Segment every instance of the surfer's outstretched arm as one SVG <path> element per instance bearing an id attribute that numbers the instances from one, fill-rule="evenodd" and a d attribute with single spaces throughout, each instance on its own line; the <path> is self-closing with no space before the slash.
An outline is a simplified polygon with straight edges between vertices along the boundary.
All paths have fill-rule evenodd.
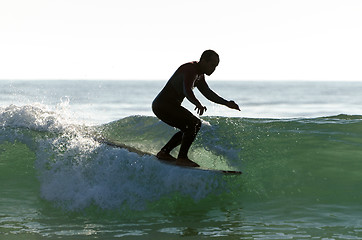
<path id="1" fill-rule="evenodd" d="M 240 112 L 240 109 L 238 105 L 233 101 L 231 100 L 232 101 L 225 100 L 225 99 L 221 97 L 212 90 L 209 87 L 204 79 L 201 79 L 198 84 L 197 87 L 202 94 L 209 100 L 215 103 L 219 104 L 224 105 L 232 109 L 239 110 Z"/>

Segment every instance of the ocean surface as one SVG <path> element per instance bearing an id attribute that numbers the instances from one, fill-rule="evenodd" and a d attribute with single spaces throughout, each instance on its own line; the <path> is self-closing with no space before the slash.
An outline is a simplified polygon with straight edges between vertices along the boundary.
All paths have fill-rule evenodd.
<path id="1" fill-rule="evenodd" d="M 241 112 L 210 103 L 197 93 L 198 98 L 209 109 L 202 118 L 203 125 L 190 151 L 189 157 L 205 167 L 219 169 L 242 170 L 242 175 L 230 176 L 181 168 L 162 164 L 150 156 L 141 157 L 125 150 L 104 145 L 93 140 L 93 136 L 100 134 L 148 152 L 156 153 L 176 130 L 159 121 L 151 111 L 151 102 L 165 83 L 161 81 L 4 81 L 0 82 L 0 239 L 210 239 L 362 239 L 362 82 L 224 81 L 210 81 L 209 86 L 225 98 L 235 100 L 241 107 Z M 193 111 L 193 106 L 185 101 L 184 106 Z"/>

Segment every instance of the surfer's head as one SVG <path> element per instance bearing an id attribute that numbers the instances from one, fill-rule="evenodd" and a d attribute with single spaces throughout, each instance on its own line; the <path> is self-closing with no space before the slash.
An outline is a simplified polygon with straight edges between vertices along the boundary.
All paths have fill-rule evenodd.
<path id="1" fill-rule="evenodd" d="M 211 50 L 207 50 L 203 52 L 200 58 L 199 64 L 202 72 L 209 76 L 210 75 L 214 72 L 219 63 L 219 56 L 215 51 Z"/>

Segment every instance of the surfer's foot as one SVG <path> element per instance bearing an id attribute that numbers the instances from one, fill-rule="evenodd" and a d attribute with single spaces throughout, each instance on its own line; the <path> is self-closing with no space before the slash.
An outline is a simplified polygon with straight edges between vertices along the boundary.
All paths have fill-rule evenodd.
<path id="1" fill-rule="evenodd" d="M 161 160 L 172 162 L 176 161 L 176 158 L 175 158 L 171 155 L 170 154 L 163 151 L 161 151 L 157 153 L 156 157 Z"/>
<path id="2" fill-rule="evenodd" d="M 194 167 L 199 167 L 201 166 L 187 158 L 177 158 L 176 162 L 174 163 L 177 165 L 183 166 Z"/>

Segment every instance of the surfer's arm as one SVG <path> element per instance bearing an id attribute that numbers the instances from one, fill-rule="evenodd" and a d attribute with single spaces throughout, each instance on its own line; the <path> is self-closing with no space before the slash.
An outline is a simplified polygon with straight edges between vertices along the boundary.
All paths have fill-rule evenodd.
<path id="1" fill-rule="evenodd" d="M 197 87 L 202 94 L 209 100 L 215 103 L 223 105 L 227 105 L 228 101 L 224 99 L 217 94 L 209 88 L 209 87 L 206 82 L 204 78 L 203 78 L 198 82 Z"/>
<path id="2" fill-rule="evenodd" d="M 203 78 L 198 82 L 197 87 L 202 94 L 209 100 L 215 103 L 227 106 L 227 107 L 238 110 L 240 111 L 239 106 L 233 101 L 228 101 L 221 97 L 212 90 L 209 87 L 206 82 L 204 78 Z"/>
<path id="3" fill-rule="evenodd" d="M 197 75 L 193 73 L 191 69 L 187 69 L 182 73 L 183 75 L 183 92 L 186 98 L 193 104 L 198 108 L 199 108 L 203 107 L 199 100 L 198 100 L 194 94 L 192 89 L 193 85 L 193 81 L 196 76 Z"/>
<path id="4" fill-rule="evenodd" d="M 193 87 L 193 83 L 195 76 L 196 78 L 196 73 L 195 73 L 191 70 L 189 71 L 185 71 L 183 74 L 183 91 L 185 96 L 190 102 L 196 106 L 195 109 L 199 115 L 203 115 L 203 114 L 207 109 L 206 107 L 201 104 L 194 94 L 192 89 Z"/>

